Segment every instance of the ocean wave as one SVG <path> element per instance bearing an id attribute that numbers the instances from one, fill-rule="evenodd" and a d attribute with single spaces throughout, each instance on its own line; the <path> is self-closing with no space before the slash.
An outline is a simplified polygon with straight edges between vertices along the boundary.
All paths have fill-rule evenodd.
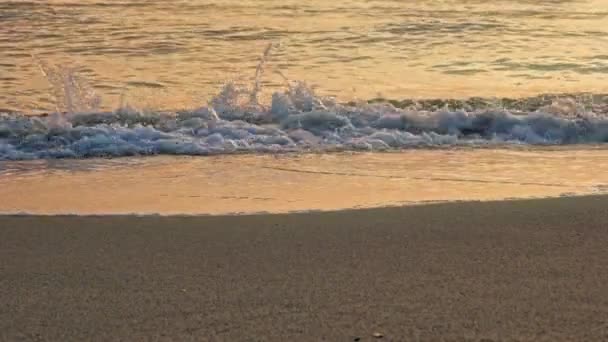
<path id="1" fill-rule="evenodd" d="M 317 96 L 312 89 L 301 82 L 290 82 L 286 90 L 274 93 L 269 104 L 260 104 L 256 96 L 257 88 L 252 91 L 230 83 L 204 107 L 195 110 L 176 112 L 142 112 L 126 106 L 112 112 L 86 111 L 38 116 L 9 113 L 0 114 L 0 160 L 17 160 L 51 158 L 76 158 L 166 154 L 189 155 L 203 155 L 237 153 L 265 153 L 356 150 L 381 151 L 419 147 L 474 146 L 505 144 L 534 144 L 551 145 L 603 143 L 608 141 L 608 117 L 605 106 L 590 107 L 573 98 L 556 98 L 532 110 L 518 106 L 479 105 L 480 100 L 459 102 L 463 106 L 455 106 L 455 101 L 445 101 L 443 108 L 437 108 L 438 102 L 401 102 L 376 100 L 357 103 L 340 104 L 331 98 Z"/>

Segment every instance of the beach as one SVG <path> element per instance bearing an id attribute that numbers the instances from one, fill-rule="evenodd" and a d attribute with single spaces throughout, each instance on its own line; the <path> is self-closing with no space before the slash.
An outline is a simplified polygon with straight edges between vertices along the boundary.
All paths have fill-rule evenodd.
<path id="1" fill-rule="evenodd" d="M 608 341 L 608 25 L 608 0 L 498 1 L 352 0 L 346 1 L 120 0 L 0 0 L 0 19 L 7 29 L 0 29 L 0 341 Z"/>
<path id="2" fill-rule="evenodd" d="M 376 341 L 380 333 L 386 341 L 471 340 L 513 341 L 608 340 L 608 272 L 605 263 L 608 257 L 608 196 L 482 202 L 465 202 L 371 209 L 269 215 L 211 216 L 0 216 L 0 340 L 75 341 L 79 340 L 274 341 Z"/>

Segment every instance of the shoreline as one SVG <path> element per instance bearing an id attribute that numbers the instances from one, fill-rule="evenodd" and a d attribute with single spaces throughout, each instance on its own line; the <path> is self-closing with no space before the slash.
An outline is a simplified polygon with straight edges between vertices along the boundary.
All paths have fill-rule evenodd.
<path id="1" fill-rule="evenodd" d="M 608 196 L 487 202 L 468 202 L 316 213 L 240 216 L 158 217 L 84 217 L 0 216 L 0 339 L 77 340 L 292 340 L 371 341 L 373 332 L 381 332 L 388 341 L 449 339 L 454 340 L 602 340 L 608 338 L 608 272 L 605 268 L 608 239 Z"/>
<path id="2" fill-rule="evenodd" d="M 165 213 L 147 212 L 94 214 L 84 213 L 41 213 L 19 212 L 0 212 L 0 221 L 4 218 L 25 218 L 29 217 L 52 218 L 63 218 L 67 219 L 74 218 L 160 218 L 226 218 L 237 217 L 244 218 L 266 216 L 284 216 L 318 214 L 344 214 L 368 211 L 400 209 L 433 206 L 454 205 L 493 204 L 505 202 L 520 202 L 569 199 L 608 198 L 608 193 L 603 192 L 593 193 L 567 194 L 555 196 L 539 197 L 515 197 L 499 199 L 477 200 L 434 200 L 406 203 L 400 203 L 392 205 L 386 205 L 365 207 L 361 206 L 348 208 L 333 209 L 307 209 L 282 212 L 263 211 L 251 212 L 215 213 Z"/>
<path id="3" fill-rule="evenodd" d="M 505 200 L 605 194 L 608 175 L 597 170 L 608 169 L 608 155 L 604 147 L 595 149 L 523 150 L 508 149 L 484 150 L 468 149 L 433 151 L 419 150 L 396 153 L 348 153 L 288 156 L 225 156 L 214 158 L 201 158 L 170 156 L 147 158 L 72 160 L 7 165 L 0 178 L 0 195 L 11 200 L 0 203 L 0 212 L 4 214 L 83 215 L 133 215 L 156 214 L 160 216 L 181 215 L 259 214 L 303 212 L 418 205 L 439 202 Z"/>

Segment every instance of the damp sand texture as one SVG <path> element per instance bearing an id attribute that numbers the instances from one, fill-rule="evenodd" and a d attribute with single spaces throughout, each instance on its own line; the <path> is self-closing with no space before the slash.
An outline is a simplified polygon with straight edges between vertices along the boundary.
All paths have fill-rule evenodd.
<path id="1" fill-rule="evenodd" d="M 475 202 L 335 212 L 276 215 L 190 217 L 75 217 L 5 216 L 0 219 L 0 339 L 5 341 L 24 340 L 100 340 L 265 341 L 373 340 L 376 331 L 389 341 L 448 339 L 459 340 L 479 339 L 533 341 L 608 340 L 608 271 L 604 263 L 608 256 L 607 197 L 587 197 L 479 203 Z"/>

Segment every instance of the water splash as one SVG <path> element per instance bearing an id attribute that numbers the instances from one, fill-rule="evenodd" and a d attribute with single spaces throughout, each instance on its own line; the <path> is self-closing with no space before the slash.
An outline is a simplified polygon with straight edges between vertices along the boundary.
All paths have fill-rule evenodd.
<path id="1" fill-rule="evenodd" d="M 271 51 L 273 48 L 273 43 L 269 43 L 262 55 L 256 68 L 253 88 L 251 92 L 250 100 L 250 104 L 255 106 L 259 106 L 259 101 L 258 96 L 262 88 L 262 76 L 263 76 L 266 64 L 270 56 Z"/>
<path id="2" fill-rule="evenodd" d="M 96 94 L 85 78 L 78 74 L 75 68 L 62 65 L 58 66 L 49 64 L 41 60 L 35 56 L 31 56 L 48 82 L 51 87 L 51 93 L 54 99 L 57 113 L 66 113 L 70 115 L 78 113 L 85 113 L 98 111 L 101 105 L 101 97 Z"/>

